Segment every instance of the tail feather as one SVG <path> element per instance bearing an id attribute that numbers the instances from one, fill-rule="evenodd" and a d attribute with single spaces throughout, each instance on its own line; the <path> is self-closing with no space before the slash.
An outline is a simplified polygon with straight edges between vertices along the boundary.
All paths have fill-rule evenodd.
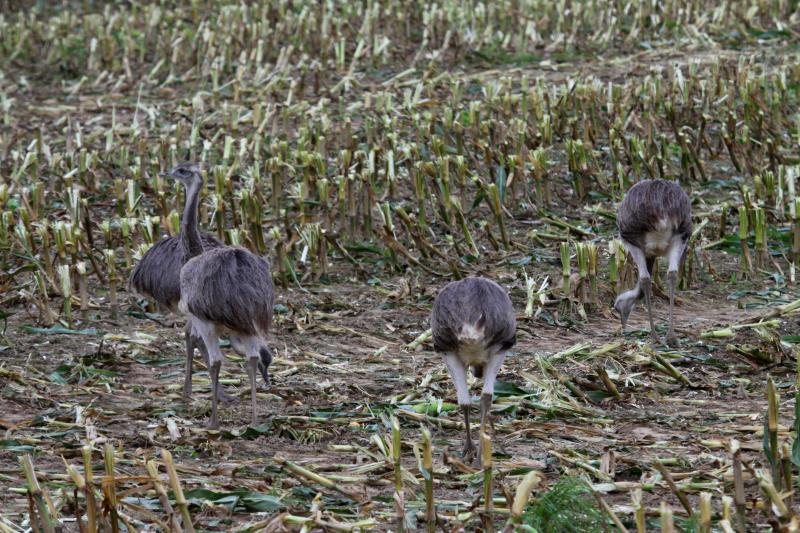
<path id="1" fill-rule="evenodd" d="M 459 341 L 474 342 L 483 340 L 485 336 L 485 318 L 483 313 L 480 318 L 473 324 L 463 323 L 457 337 Z"/>

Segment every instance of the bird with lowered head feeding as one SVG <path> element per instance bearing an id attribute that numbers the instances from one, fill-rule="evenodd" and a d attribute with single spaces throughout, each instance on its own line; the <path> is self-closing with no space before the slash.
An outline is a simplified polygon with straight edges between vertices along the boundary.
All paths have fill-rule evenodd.
<path id="1" fill-rule="evenodd" d="M 657 179 L 640 181 L 629 189 L 618 209 L 617 220 L 621 240 L 637 266 L 638 278 L 636 285 L 616 298 L 614 308 L 619 315 L 623 332 L 636 301 L 643 297 L 647 308 L 652 340 L 657 342 L 652 309 L 652 275 L 656 260 L 659 256 L 666 256 L 668 261 L 667 282 L 669 293 L 669 324 L 666 339 L 667 344 L 673 347 L 677 345 L 677 338 L 674 331 L 674 303 L 678 269 L 692 231 L 691 204 L 689 198 L 677 182 Z"/>
<path id="2" fill-rule="evenodd" d="M 219 336 L 228 336 L 234 350 L 245 357 L 251 390 L 251 419 L 253 424 L 257 423 L 257 413 L 255 375 L 260 363 L 265 381 L 269 381 L 268 368 L 273 356 L 265 340 L 272 323 L 275 293 L 269 266 L 266 260 L 241 247 L 224 245 L 205 250 L 197 225 L 197 218 L 191 216 L 182 221 L 181 241 L 185 252 L 183 265 L 180 271 L 180 301 L 177 308 L 189 317 L 192 329 L 203 341 L 207 349 L 212 386 L 212 411 L 209 427 L 218 428 L 218 413 L 219 373 L 224 357 L 219 346 Z M 176 179 L 186 187 L 187 201 L 196 204 L 203 181 L 198 165 L 182 164 L 161 175 Z"/>
<path id="3" fill-rule="evenodd" d="M 471 398 L 467 378 L 467 369 L 471 367 L 475 376 L 483 379 L 481 402 L 481 429 L 489 421 L 496 377 L 509 349 L 516 344 L 516 318 L 511 301 L 505 290 L 496 283 L 483 277 L 470 277 L 449 283 L 438 294 L 433 306 L 431 320 L 432 336 L 435 350 L 442 354 L 449 373 L 455 385 L 458 403 L 463 413 L 466 429 L 466 438 L 464 446 L 464 456 L 468 461 L 474 457 L 475 449 L 471 436 L 470 423 Z"/>

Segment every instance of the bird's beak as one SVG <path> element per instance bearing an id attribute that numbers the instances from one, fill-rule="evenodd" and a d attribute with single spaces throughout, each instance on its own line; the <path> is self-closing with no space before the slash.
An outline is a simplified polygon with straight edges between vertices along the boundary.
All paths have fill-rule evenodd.
<path id="1" fill-rule="evenodd" d="M 171 177 L 170 173 L 166 172 L 160 172 L 157 174 L 161 177 L 168 178 L 166 177 Z"/>

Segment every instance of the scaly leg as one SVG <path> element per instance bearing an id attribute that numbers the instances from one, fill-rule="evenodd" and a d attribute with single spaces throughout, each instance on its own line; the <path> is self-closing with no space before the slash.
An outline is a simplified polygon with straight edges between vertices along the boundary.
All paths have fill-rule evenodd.
<path id="1" fill-rule="evenodd" d="M 667 280 L 669 292 L 669 325 L 666 340 L 668 346 L 675 347 L 678 345 L 677 337 L 674 331 L 674 303 L 677 280 L 677 272 L 681 258 L 685 248 L 685 244 L 681 238 L 678 237 L 673 239 L 668 254 L 668 259 L 669 263 L 667 276 Z"/>
<path id="2" fill-rule="evenodd" d="M 481 406 L 481 419 L 482 431 L 485 431 L 485 422 L 489 421 L 491 424 L 490 410 L 492 403 L 495 382 L 497 376 L 506 356 L 506 352 L 500 352 L 490 356 L 487 363 L 484 366 L 484 379 L 482 391 Z"/>
<path id="3" fill-rule="evenodd" d="M 212 412 L 209 424 L 209 429 L 216 429 L 219 427 L 218 420 L 219 384 L 219 377 L 222 361 L 224 357 L 219 347 L 219 338 L 215 326 L 211 323 L 200 320 L 193 317 L 193 328 L 195 333 L 201 338 L 208 353 L 209 371 L 212 384 Z"/>
<path id="4" fill-rule="evenodd" d="M 669 293 L 669 324 L 666 339 L 667 346 L 676 347 L 678 343 L 674 330 L 674 304 L 675 292 L 677 277 L 677 272 L 672 271 L 667 273 L 667 278 Z"/>
<path id="5" fill-rule="evenodd" d="M 466 431 L 465 444 L 462 453 L 465 461 L 470 462 L 474 459 L 475 453 L 475 447 L 471 438 L 470 415 L 470 405 L 462 405 L 461 408 L 464 418 Z"/>
<path id="6" fill-rule="evenodd" d="M 218 419 L 219 384 L 219 376 L 221 365 L 221 361 L 214 361 L 210 368 L 212 387 L 212 412 L 210 421 L 208 425 L 209 429 L 219 429 Z"/>
<path id="7" fill-rule="evenodd" d="M 643 289 L 645 301 L 648 311 L 648 315 L 650 326 L 650 336 L 653 343 L 658 342 L 658 337 L 655 328 L 652 307 L 652 282 L 650 277 L 641 280 L 641 285 Z"/>
<path id="8" fill-rule="evenodd" d="M 195 345 L 200 351 L 206 364 L 210 370 L 209 359 L 209 354 L 202 337 L 199 336 L 195 338 Z M 226 403 L 233 403 L 238 401 L 238 398 L 227 393 L 225 391 L 223 387 L 220 387 L 218 391 L 218 398 L 221 402 Z"/>
<path id="9" fill-rule="evenodd" d="M 251 397 L 251 425 L 256 426 L 258 422 L 257 409 L 256 384 L 256 375 L 258 363 L 258 358 L 249 358 L 247 364 L 248 375 L 250 379 Z"/>
<path id="10" fill-rule="evenodd" d="M 195 345 L 194 338 L 190 330 L 190 324 L 187 323 L 185 334 L 186 357 L 185 368 L 185 375 L 183 391 L 183 396 L 184 400 L 189 401 L 192 395 L 192 384 L 193 362 L 193 358 Z"/>
<path id="11" fill-rule="evenodd" d="M 452 353 L 446 353 L 444 356 L 444 361 L 454 382 L 456 390 L 458 403 L 464 415 L 466 430 L 466 437 L 464 449 L 464 457 L 466 461 L 471 461 L 475 453 L 475 448 L 471 438 L 469 414 L 471 399 L 467 382 L 466 368 L 458 357 Z"/>
<path id="12" fill-rule="evenodd" d="M 484 380 L 481 399 L 481 433 L 487 432 L 487 421 L 492 429 L 492 433 L 494 433 L 494 426 L 490 411 L 492 404 L 494 387 L 497 375 L 506 355 L 506 352 L 500 352 L 490 356 L 487 363 L 484 366 Z"/>
<path id="13" fill-rule="evenodd" d="M 648 312 L 651 334 L 651 338 L 655 343 L 658 339 L 655 329 L 652 308 L 652 286 L 651 275 L 648 266 L 652 269 L 652 265 L 648 265 L 648 260 L 641 249 L 626 242 L 625 245 L 637 266 L 639 277 L 639 283 L 640 287 L 643 292 Z"/>

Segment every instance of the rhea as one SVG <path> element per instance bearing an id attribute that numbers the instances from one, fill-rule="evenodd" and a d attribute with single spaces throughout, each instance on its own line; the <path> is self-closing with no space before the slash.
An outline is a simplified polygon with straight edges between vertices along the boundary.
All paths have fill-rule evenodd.
<path id="1" fill-rule="evenodd" d="M 666 340 L 669 346 L 677 346 L 677 338 L 674 331 L 674 303 L 679 265 L 692 231 L 691 204 L 689 198 L 677 182 L 658 179 L 640 181 L 629 189 L 618 209 L 617 218 L 621 239 L 637 267 L 638 279 L 635 286 L 617 297 L 614 306 L 620 317 L 623 332 L 636 301 L 643 297 L 647 308 L 652 341 L 657 342 L 658 338 L 655 331 L 652 308 L 652 274 L 657 257 L 666 256 L 668 261 L 667 282 L 669 293 L 669 322 Z"/>
<path id="2" fill-rule="evenodd" d="M 493 281 L 480 277 L 469 277 L 462 280 L 449 283 L 440 291 L 433 305 L 431 320 L 432 336 L 435 350 L 443 354 L 444 361 L 455 385 L 458 403 L 463 413 L 466 430 L 466 438 L 464 446 L 464 458 L 471 459 L 476 451 L 471 437 L 470 422 L 471 397 L 467 380 L 467 370 L 470 366 L 475 376 L 484 378 L 480 406 L 482 429 L 489 420 L 496 377 L 509 349 L 516 344 L 516 318 L 511 301 L 505 290 Z"/>
<path id="3" fill-rule="evenodd" d="M 180 297 L 180 271 L 188 256 L 188 252 L 180 235 L 160 240 L 149 249 L 137 264 L 132 273 L 128 285 L 134 292 L 159 304 L 162 308 L 176 313 Z M 208 363 L 208 352 L 202 338 L 193 330 L 191 321 L 187 321 L 185 328 L 185 341 L 186 357 L 183 395 L 186 400 L 190 399 L 192 394 L 192 381 L 193 359 L 195 348 L 200 351 L 207 365 Z M 182 227 L 197 226 L 197 220 L 200 188 L 187 193 L 182 220 Z M 199 236 L 203 250 L 221 247 L 222 243 L 210 234 L 203 232 Z M 176 167 L 175 172 L 188 172 L 200 170 L 191 166 Z M 232 400 L 224 392 L 220 390 L 221 399 Z M 261 364 L 262 374 L 267 378 L 265 367 Z"/>
<path id="4" fill-rule="evenodd" d="M 220 336 L 228 336 L 234 350 L 245 357 L 251 392 L 251 419 L 253 424 L 257 424 L 256 389 L 256 372 L 260 361 L 265 381 L 269 381 L 268 368 L 273 356 L 265 340 L 272 322 L 275 293 L 269 266 L 266 260 L 241 247 L 235 246 L 221 246 L 204 250 L 196 218 L 182 222 L 181 240 L 186 251 L 185 262 L 180 271 L 180 292 L 179 311 L 188 315 L 192 329 L 203 341 L 207 349 L 212 386 L 212 412 L 208 427 L 218 428 L 219 374 L 224 357 L 219 346 Z M 179 165 L 164 175 L 180 181 L 186 189 L 187 197 L 195 198 L 204 181 L 196 165 Z"/>

